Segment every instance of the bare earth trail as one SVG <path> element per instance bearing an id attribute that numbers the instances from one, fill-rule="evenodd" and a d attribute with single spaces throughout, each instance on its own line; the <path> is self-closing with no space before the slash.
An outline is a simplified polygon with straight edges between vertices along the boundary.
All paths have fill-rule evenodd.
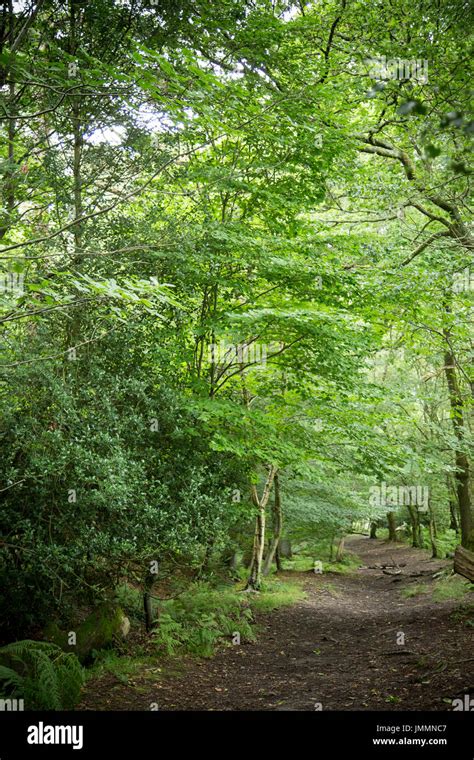
<path id="1" fill-rule="evenodd" d="M 281 574 L 302 578 L 307 597 L 304 601 L 257 617 L 260 628 L 257 642 L 223 648 L 210 660 L 186 659 L 173 676 L 151 670 L 135 677 L 126 686 L 109 674 L 88 688 L 79 709 L 124 710 L 149 710 L 152 703 L 162 710 L 452 710 L 451 700 L 474 692 L 473 628 L 467 625 L 466 615 L 455 613 L 462 602 L 451 600 L 435 601 L 429 593 L 406 598 L 399 594 L 403 587 L 434 582 L 431 576 L 438 570 L 450 565 L 449 561 L 430 559 L 427 552 L 364 537 L 351 537 L 347 543 L 364 565 L 405 564 L 400 575 L 387 575 L 380 569 L 360 569 L 349 575 L 302 573 Z M 397 644 L 398 633 L 405 635 L 405 646 Z"/>

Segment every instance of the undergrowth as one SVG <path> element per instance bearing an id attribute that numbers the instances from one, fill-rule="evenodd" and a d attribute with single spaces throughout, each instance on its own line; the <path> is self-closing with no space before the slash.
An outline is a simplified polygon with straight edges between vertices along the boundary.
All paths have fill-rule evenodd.
<path id="1" fill-rule="evenodd" d="M 56 644 L 30 640 L 20 640 L 0 648 L 0 696 L 4 699 L 23 699 L 25 710 L 57 710 L 72 709 L 78 701 L 84 678 L 84 671 L 77 658 L 74 654 L 63 652 Z"/>
<path id="2" fill-rule="evenodd" d="M 285 582 L 272 578 L 264 580 L 259 594 L 245 594 L 241 586 L 224 586 L 212 589 L 207 583 L 196 583 L 187 591 L 175 599 L 160 602 L 157 609 L 158 619 L 153 639 L 159 651 L 172 656 L 182 652 L 202 657 L 211 657 L 219 643 L 237 644 L 256 640 L 253 610 L 272 610 L 281 606 L 291 604 L 301 598 L 303 594 L 298 584 Z"/>
<path id="3" fill-rule="evenodd" d="M 87 681 L 92 680 L 107 673 L 111 674 L 121 683 L 128 685 L 130 679 L 139 674 L 141 675 L 145 672 L 152 674 L 160 670 L 156 665 L 156 658 L 148 656 L 126 656 L 118 653 L 113 650 L 101 650 L 97 655 L 93 665 L 87 670 Z"/>
<path id="4" fill-rule="evenodd" d="M 256 637 L 256 628 L 253 611 L 270 611 L 285 605 L 290 605 L 305 597 L 300 584 L 270 576 L 263 581 L 260 593 L 244 593 L 244 579 L 237 584 L 214 587 L 203 581 L 195 582 L 184 592 L 169 600 L 153 600 L 155 623 L 151 639 L 156 648 L 156 653 L 171 656 L 186 654 L 202 657 L 212 657 L 218 645 L 225 644 L 229 645 L 254 641 Z M 126 614 L 137 619 L 141 614 L 141 592 L 123 584 L 117 588 L 116 596 Z M 112 657 L 102 660 L 102 668 L 114 672 L 117 662 Z M 96 670 L 101 667 L 98 662 Z"/>
<path id="5" fill-rule="evenodd" d="M 420 595 L 431 595 L 434 601 L 442 601 L 450 599 L 457 600 L 465 599 L 466 595 L 474 590 L 474 584 L 472 584 L 458 575 L 453 574 L 437 579 L 433 584 L 423 583 L 419 583 L 408 586 L 400 591 L 401 597 L 410 598 Z"/>
<path id="6" fill-rule="evenodd" d="M 361 561 L 354 553 L 346 553 L 339 562 L 320 559 L 315 553 L 304 553 L 302 552 L 289 559 L 284 560 L 283 566 L 285 570 L 300 572 L 305 572 L 314 571 L 315 567 L 323 573 L 350 574 L 360 566 Z"/>

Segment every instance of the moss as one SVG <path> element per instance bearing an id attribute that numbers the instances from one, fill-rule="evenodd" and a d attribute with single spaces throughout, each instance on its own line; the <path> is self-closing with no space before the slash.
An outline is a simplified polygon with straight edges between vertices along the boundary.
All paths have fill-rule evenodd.
<path id="1" fill-rule="evenodd" d="M 50 622 L 45 628 L 43 633 L 44 637 L 47 641 L 51 642 L 61 647 L 65 651 L 69 651 L 72 649 L 68 644 L 68 634 L 60 629 L 56 622 Z"/>
<path id="2" fill-rule="evenodd" d="M 112 646 L 116 638 L 121 636 L 121 628 L 124 614 L 121 608 L 111 603 L 104 603 L 95 609 L 77 629 L 72 631 L 76 634 L 76 644 L 69 644 L 69 632 L 62 631 L 56 623 L 51 623 L 45 628 L 44 633 L 46 639 L 57 644 L 65 651 L 74 652 L 83 664 L 91 660 L 94 652 Z"/>

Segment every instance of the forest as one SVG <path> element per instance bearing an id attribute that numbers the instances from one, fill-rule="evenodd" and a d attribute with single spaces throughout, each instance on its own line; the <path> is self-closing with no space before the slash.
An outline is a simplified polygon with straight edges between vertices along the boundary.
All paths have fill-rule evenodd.
<path id="1" fill-rule="evenodd" d="M 3 0 L 0 19 L 0 700 L 1 710 L 473 710 L 474 544 L 473 459 L 474 437 L 474 230 L 470 204 L 473 5 L 461 0 Z"/>

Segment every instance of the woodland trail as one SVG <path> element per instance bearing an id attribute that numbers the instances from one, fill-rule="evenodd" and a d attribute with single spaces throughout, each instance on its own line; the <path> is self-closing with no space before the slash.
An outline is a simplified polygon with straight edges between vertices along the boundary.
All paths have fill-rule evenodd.
<path id="1" fill-rule="evenodd" d="M 281 574 L 302 578 L 307 598 L 296 604 L 257 617 L 260 628 L 257 642 L 223 648 L 210 660 L 186 660 L 174 668 L 176 673 L 145 671 L 126 685 L 109 675 L 87 689 L 79 709 L 123 710 L 149 710 L 152 702 L 161 710 L 452 710 L 450 701 L 474 690 L 473 632 L 457 600 L 435 601 L 429 593 L 406 598 L 400 594 L 402 588 L 418 583 L 433 584 L 432 573 L 449 565 L 449 561 L 430 559 L 428 552 L 364 537 L 351 537 L 347 542 L 348 548 L 360 558 L 363 565 L 405 564 L 400 575 L 387 575 L 380 569 L 361 568 L 349 575 L 302 573 Z M 405 646 L 397 645 L 397 634 L 405 634 Z"/>

